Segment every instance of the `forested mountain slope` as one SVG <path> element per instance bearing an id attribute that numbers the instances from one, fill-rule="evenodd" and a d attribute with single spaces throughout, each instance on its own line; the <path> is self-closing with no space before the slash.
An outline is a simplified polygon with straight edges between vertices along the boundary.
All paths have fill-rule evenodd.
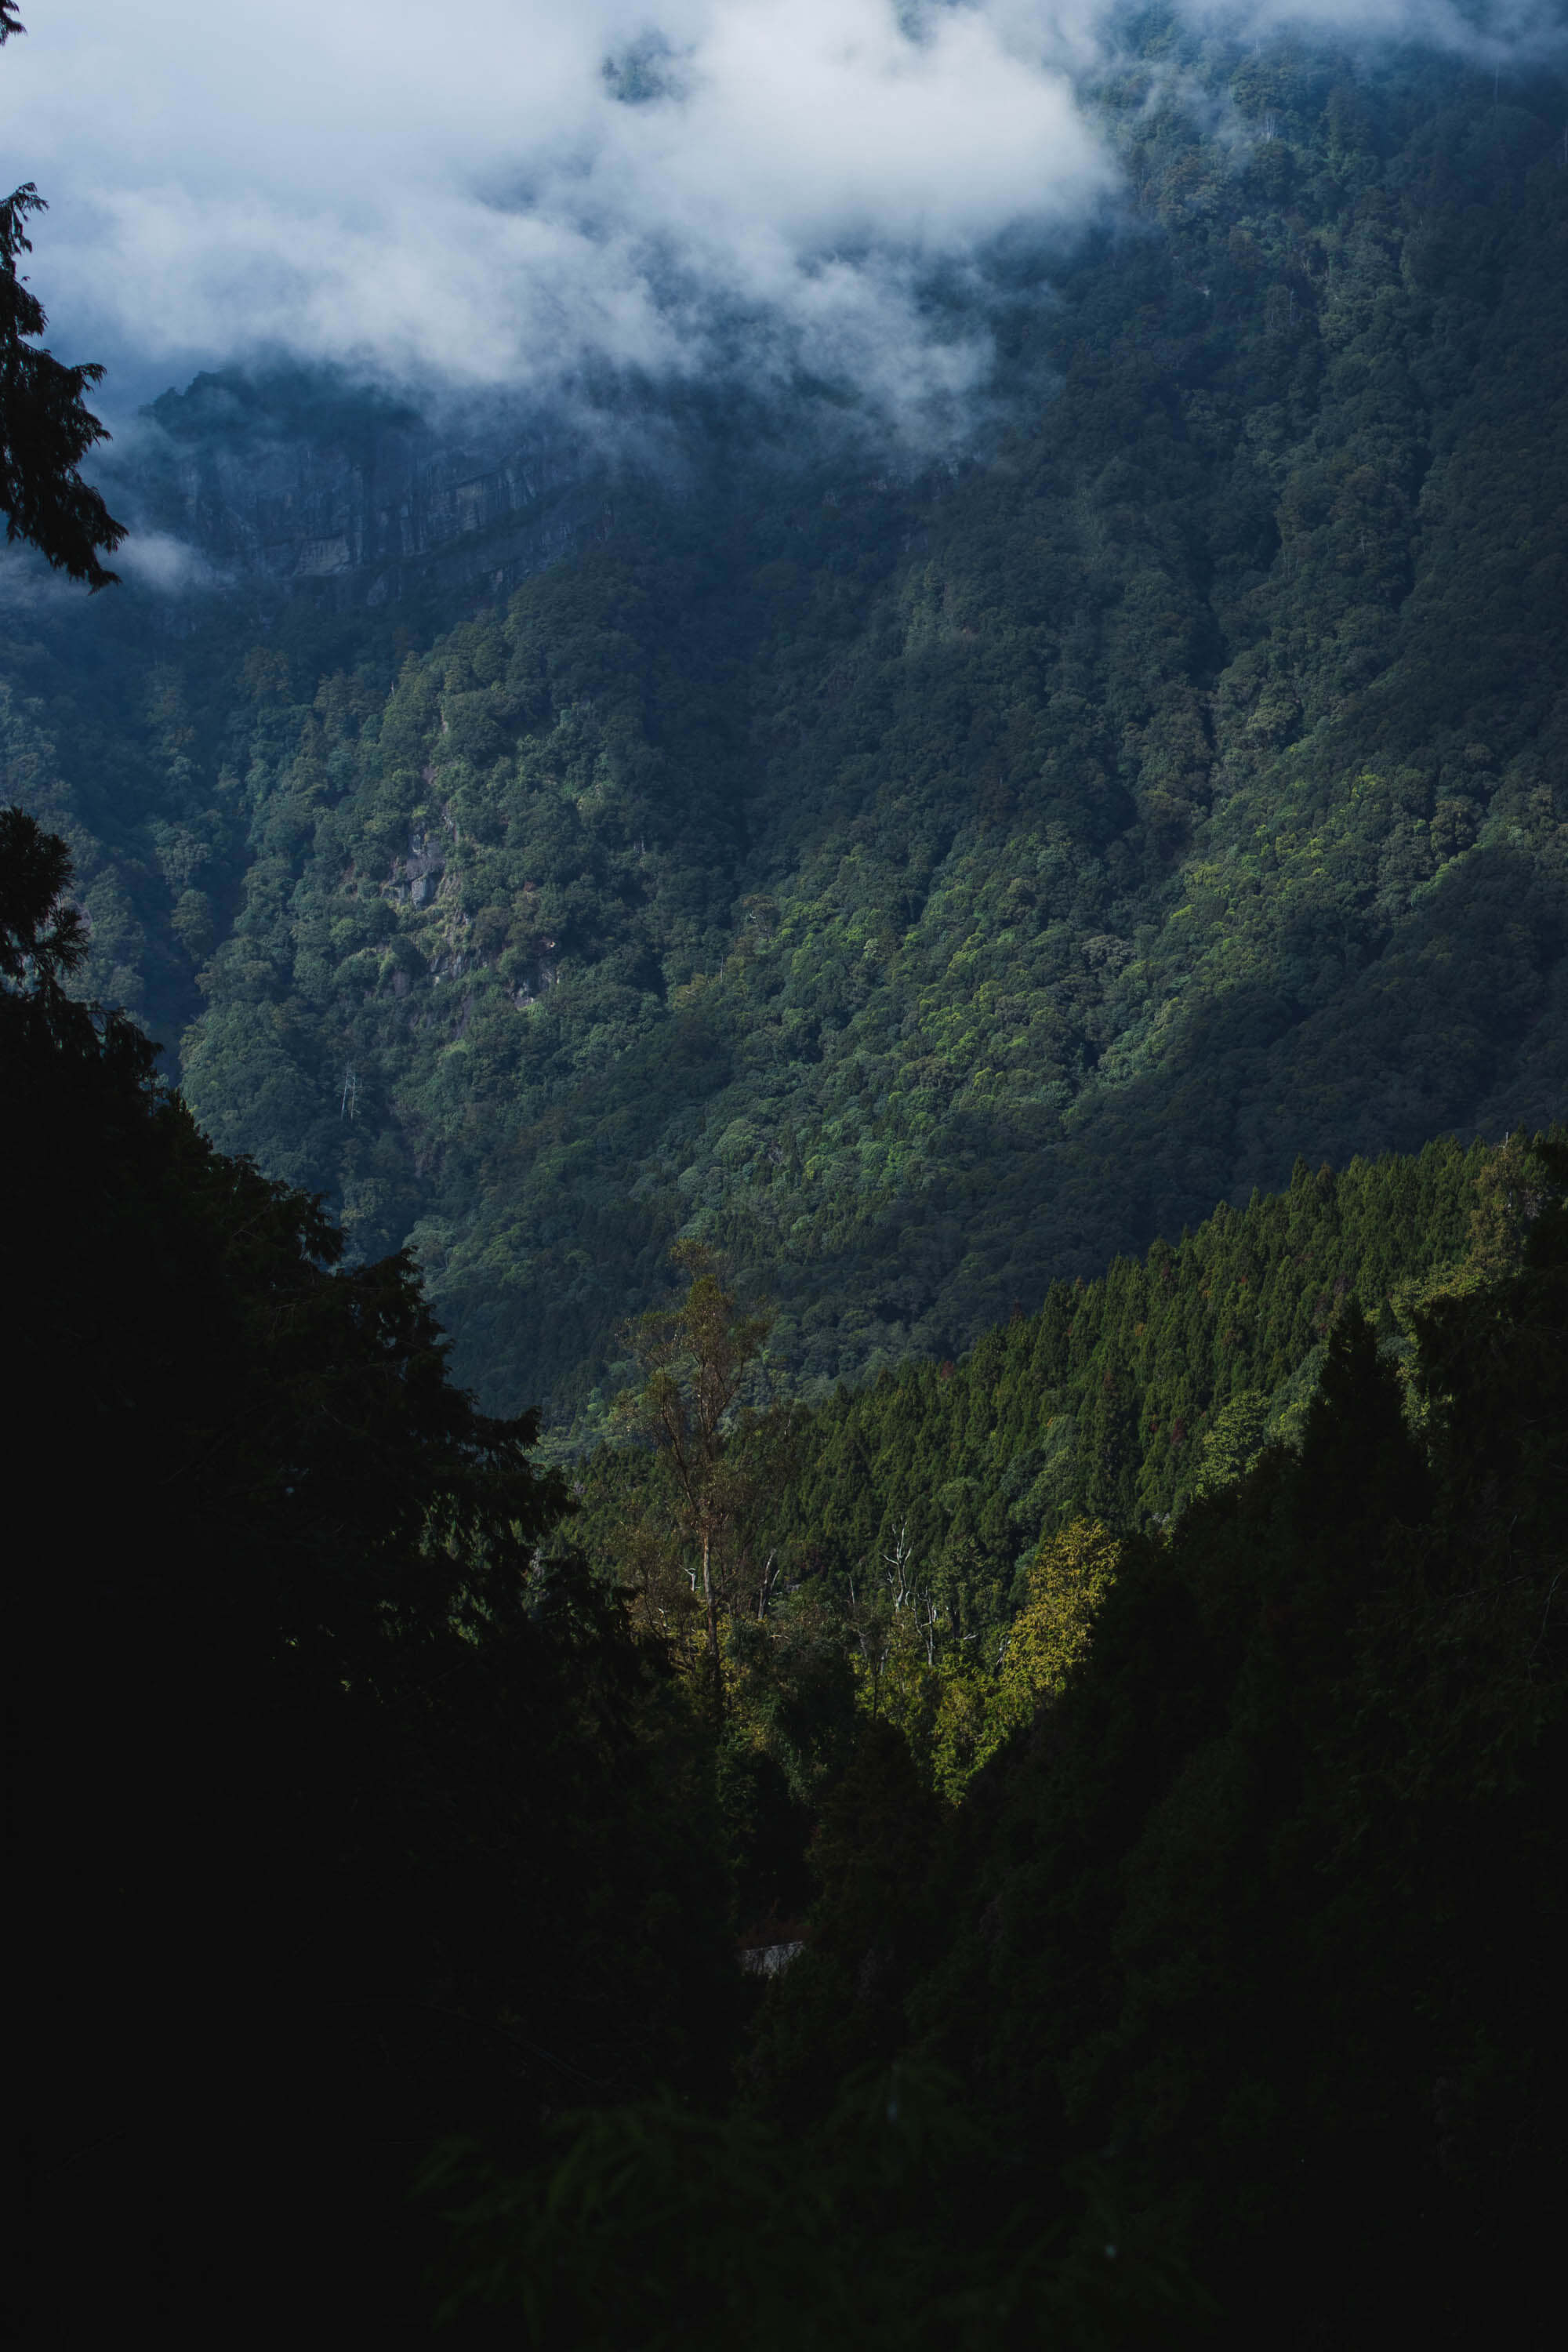
<path id="1" fill-rule="evenodd" d="M 27 1997 L 49 2055 L 19 2175 L 34 2268 L 12 2294 L 29 2342 L 139 2297 L 173 2341 L 202 2341 L 235 2292 L 424 2341 L 436 2259 L 465 2341 L 689 2343 L 954 2345 L 1380 2342 L 1409 2318 L 1432 2343 L 1470 2343 L 1484 2315 L 1532 2345 L 1560 2172 L 1563 1387 L 1568 1154 L 1548 1139 L 1322 1173 L 1018 1319 L 944 1380 L 906 1373 L 818 1414 L 795 1508 L 838 1548 L 758 1612 L 730 1599 L 716 1682 L 647 1610 L 660 1498 L 647 1484 L 595 1577 L 552 1528 L 564 1485 L 529 1467 L 532 1423 L 487 1422 L 446 1380 L 444 1342 L 405 1259 L 345 1268 L 329 1220 L 203 1139 L 129 1022 L 71 1002 L 61 986 L 80 949 L 65 848 L 7 811 L 0 841 L 0 1055 L 26 1145 L 12 1171 L 11 1278 L 33 1374 L 18 1423 L 26 1459 L 52 1460 L 62 1426 L 93 1467 L 52 1538 L 26 1632 L 24 1882 L 41 1891 Z M 957 1646 L 931 1674 L 856 1670 L 876 1632 L 842 1570 L 877 1574 L 875 1505 L 1006 1489 L 1010 1458 L 1065 1401 L 1090 1418 L 1121 1387 L 1077 1468 L 1114 1474 L 1131 1523 L 1046 1534 L 997 1674 Z M 1213 1440 L 1191 1485 L 1141 1412 L 1142 1482 L 1124 1424 L 1140 1388 L 1147 1409 L 1184 1395 Z M 773 1981 L 742 1974 L 733 1943 L 804 1904 L 805 1946 Z M 731 1536 L 761 1424 L 734 1435 L 713 1491 Z M 1286 1444 L 1225 1418 L 1307 1348 L 1271 1398 Z M 143 1496 L 156 1540 L 126 1549 L 126 1496 Z M 83 2133 L 145 2159 L 83 2171 Z M 689 1517 L 669 1564 L 678 1591 L 697 1572 Z M 874 1512 L 845 1508 L 865 1467 Z"/>
<path id="2" fill-rule="evenodd" d="M 1568 1153 L 1545 1141 L 1491 1162 L 1465 1265 L 1406 1297 L 1405 1357 L 1384 1349 L 1347 1287 L 1292 1444 L 1271 1444 L 1241 1476 L 1222 1474 L 1166 1528 L 1114 1538 L 1080 1525 L 1042 1545 L 994 1696 L 1022 1698 L 978 1770 L 944 1789 L 905 1676 L 861 1677 L 858 1732 L 818 1786 L 810 1906 L 793 1954 L 762 1988 L 724 2117 L 666 2099 L 563 2119 L 542 2161 L 508 2168 L 455 2150 L 438 2174 L 461 2226 L 454 2273 L 460 2309 L 512 2320 L 538 2346 L 911 2346 L 1296 2347 L 1555 2341 L 1547 2261 L 1562 2198 L 1563 1631 L 1564 1329 Z M 1458 1165 L 1389 1165 L 1351 1190 L 1367 1277 L 1404 1254 L 1410 1202 L 1458 1198 Z M 731 1748 L 773 1742 L 791 1724 L 745 1659 L 768 1635 L 735 1621 L 727 1660 Z M 1285 1211 L 1311 1259 L 1326 1222 L 1296 1196 L 1260 1205 L 1254 1246 Z M 802 1594 L 770 1618 L 776 1662 L 805 1654 L 787 1626 Z M 966 1450 L 986 1485 L 984 1413 Z M 1279 1258 L 1273 1305 L 1287 1305 L 1289 1259 Z"/>
<path id="3" fill-rule="evenodd" d="M 819 1409 L 796 1473 L 770 1521 L 774 1539 L 821 1570 L 862 1573 L 899 1548 L 966 1629 L 1004 1623 L 1042 1538 L 1085 1517 L 1121 1529 L 1165 1526 L 1179 1507 L 1239 1474 L 1271 1438 L 1298 1436 L 1334 1317 L 1352 1299 L 1377 1322 L 1386 1351 L 1397 1357 L 1406 1343 L 1413 1298 L 1468 1259 L 1478 1230 L 1508 1223 L 1508 1192 L 1521 1185 L 1517 1147 L 1495 1154 L 1439 1142 L 1415 1156 L 1312 1174 L 1300 1162 L 1289 1191 L 1216 1215 L 1176 1245 L 1158 1241 L 1142 1262 L 1121 1260 L 1092 1283 L 1053 1283 L 1039 1313 L 998 1326 L 957 1362 L 916 1361 Z"/>
<path id="4" fill-rule="evenodd" d="M 842 1759 L 846 1705 L 898 1727 L 927 1782 L 956 1800 L 1039 1693 L 1016 1687 L 1047 1580 L 1054 1645 L 1079 1603 L 1062 1601 L 1131 1538 L 1157 1538 L 1241 1479 L 1271 1449 L 1301 1446 L 1335 1328 L 1363 1317 L 1386 1374 L 1404 1381 L 1414 1423 L 1416 1333 L 1434 1299 L 1468 1293 L 1514 1267 L 1546 1189 L 1526 1137 L 1496 1148 L 1436 1141 L 1417 1155 L 1295 1172 L 1288 1191 L 1254 1199 L 1091 1282 L 1053 1283 L 1038 1313 L 997 1326 L 957 1361 L 912 1360 L 813 1409 L 789 1403 L 732 1416 L 710 1489 L 716 1507 L 709 1564 L 746 1771 L 787 1787 L 805 1823 Z M 640 1620 L 699 1671 L 700 1598 L 691 1579 L 695 1517 L 664 1427 L 633 1419 L 628 1443 L 596 1447 L 574 1465 L 572 1537 L 604 1579 L 632 1589 Z M 754 1835 L 783 1837 L 753 1799 Z M 688 1348 L 712 1352 L 689 1319 Z"/>
<path id="5" fill-rule="evenodd" d="M 121 730 L 131 621 L 62 650 L 44 615 L 12 701 L 10 787 L 73 838 L 102 954 L 182 1044 L 187 1097 L 215 1139 L 339 1201 L 353 1244 L 371 1255 L 412 1237 L 463 1374 L 500 1405 L 546 1396 L 557 1423 L 595 1427 L 626 1312 L 660 1291 L 671 1236 L 705 1237 L 781 1301 L 778 1357 L 807 1395 L 911 1353 L 950 1355 L 1018 1303 L 1308 1165 L 1554 1117 L 1568 1053 L 1563 921 L 1568 485 L 1568 193 L 1562 86 L 1431 59 L 1197 42 L 1152 16 L 1100 98 L 1133 198 L 1073 252 L 1021 256 L 1001 326 L 997 403 L 1018 420 L 958 468 L 914 474 L 819 432 L 786 464 L 777 418 L 689 419 L 690 459 L 676 474 L 625 476 L 586 549 L 448 626 L 438 600 L 348 614 L 248 589 L 187 599 Z"/>
<path id="6" fill-rule="evenodd" d="M 821 1841 L 825 1892 L 809 1955 L 778 1987 L 750 2072 L 763 2110 L 816 2122 L 868 2061 L 925 2061 L 958 2113 L 921 2118 L 930 2256 L 900 2340 L 919 2342 L 924 2296 L 954 2292 L 979 2234 L 1013 2254 L 1008 2316 L 954 2301 L 929 2341 L 1039 2342 L 1054 2316 L 1071 2341 L 1373 2344 L 1412 2326 L 1431 2342 L 1468 2341 L 1489 2310 L 1513 2341 L 1547 2344 L 1552 2324 L 1521 2300 L 1503 2249 L 1549 2235 L 1563 2175 L 1552 2120 L 1565 2053 L 1554 1957 L 1565 1921 L 1557 1800 L 1563 1760 L 1563 1221 L 1555 1203 L 1538 1217 L 1517 1270 L 1433 1299 L 1417 1318 L 1413 1388 L 1425 1419 L 1412 1431 L 1400 1381 L 1353 1314 L 1338 1326 L 1297 1454 L 1280 1447 L 1154 1542 L 1128 1545 L 1083 1665 L 947 1824 L 923 1808 L 895 1739 L 868 1744 Z M 1075 2242 L 1071 2228 L 1022 2259 L 1052 2180 L 1066 2187 L 1081 2267 L 1051 2273 Z M 1215 2300 L 1183 2303 L 1178 2247 Z M 966 2111 L 980 2127 L 965 2151 L 954 2126 Z M 987 2164 L 992 2192 L 963 2203 Z"/>

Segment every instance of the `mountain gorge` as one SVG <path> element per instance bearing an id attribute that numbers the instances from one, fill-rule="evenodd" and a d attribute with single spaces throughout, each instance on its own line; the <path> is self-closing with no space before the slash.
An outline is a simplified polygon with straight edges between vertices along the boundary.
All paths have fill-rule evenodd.
<path id="1" fill-rule="evenodd" d="M 146 509 L 234 573 L 62 629 L 40 611 L 33 645 L 12 645 L 12 793 L 76 832 L 100 984 L 160 1026 L 209 1133 L 339 1204 L 353 1247 L 372 1256 L 411 1238 L 467 1379 L 505 1407 L 543 1398 L 555 1425 L 590 1431 L 624 1371 L 614 1334 L 628 1309 L 659 1294 L 670 1239 L 703 1238 L 778 1300 L 777 1364 L 808 1398 L 910 1353 L 952 1354 L 1017 1303 L 1310 1163 L 1549 1119 L 1563 1087 L 1564 235 L 1560 88 L 1408 53 L 1376 66 L 1290 46 L 1232 47 L 1155 26 L 1096 97 L 1130 194 L 1099 228 L 1018 260 L 994 318 L 1002 402 L 985 449 L 939 466 L 869 452 L 864 429 L 786 431 L 764 405 L 682 417 L 679 457 L 656 467 L 630 433 L 579 471 L 562 433 L 474 467 L 389 404 L 299 385 L 203 384 L 158 404 Z M 138 718 L 110 819 L 99 800 L 92 696 L 135 669 Z"/>
<path id="2" fill-rule="evenodd" d="M 559 103 L 521 194 L 468 172 L 502 38 L 477 1 L 418 50 L 415 111 L 449 69 L 465 167 L 411 248 L 360 241 L 375 205 L 315 195 L 353 320 L 395 320 L 368 251 L 464 277 L 437 329 L 526 252 L 518 318 L 596 316 L 600 357 L 457 389 L 516 320 L 426 370 L 221 354 L 117 433 L 95 527 L 121 579 L 93 597 L 57 466 L 0 562 L 0 1064 L 11 1118 L 5 1269 L 19 1367 L 6 1427 L 35 1501 L 10 1648 L 23 2011 L 39 2053 L 16 2171 L 31 2261 L 9 2291 L 20 2343 L 102 2342 L 134 2311 L 170 2347 L 234 2331 L 592 2352 L 1210 2352 L 1556 2341 L 1568 1682 L 1568 55 L 1552 0 L 1396 9 L 1405 44 L 1240 10 L 717 3 L 690 38 L 566 18 L 510 0 L 494 19 Z M 882 226 L 795 257 L 776 304 L 744 299 L 754 183 L 700 143 L 763 127 L 833 219 L 842 132 L 802 121 L 802 89 L 937 106 L 973 178 L 988 125 L 1058 126 L 1036 209 L 910 260 Z M 33 384 L 89 449 L 84 373 L 28 346 L 24 188 L 5 209 L 0 455 L 25 489 Z M 612 365 L 602 303 L 626 256 L 605 190 L 637 212 L 636 286 L 689 348 Z M 224 135 L 307 157 L 308 108 L 231 93 Z M 402 30 L 365 12 L 362 108 L 395 122 Z M 736 28 L 784 78 L 753 117 Z M 899 163 L 868 115 L 866 187 Z"/>

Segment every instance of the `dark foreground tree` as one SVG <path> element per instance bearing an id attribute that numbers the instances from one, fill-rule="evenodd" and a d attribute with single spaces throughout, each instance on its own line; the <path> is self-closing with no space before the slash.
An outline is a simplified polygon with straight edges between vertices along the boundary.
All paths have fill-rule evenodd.
<path id="1" fill-rule="evenodd" d="M 721 2021 L 732 1975 L 699 1735 L 679 1688 L 630 1638 L 622 1604 L 552 1538 L 565 1492 L 528 1461 L 534 1420 L 488 1418 L 446 1376 L 446 1344 L 405 1256 L 353 1267 L 320 1205 L 213 1150 L 155 1074 L 153 1048 L 130 1023 L 67 993 L 82 942 L 63 848 L 15 810 L 0 814 L 0 1082 L 9 1118 L 0 1269 L 8 1312 L 9 1685 L 29 2042 L 41 2063 L 26 2114 L 22 2189 L 36 2259 L 18 2319 L 23 2342 L 94 2341 L 132 2308 L 167 2342 L 207 2341 L 231 2308 L 384 2335 L 416 2310 L 422 2266 L 402 2210 L 409 2174 L 439 2134 L 478 2127 L 524 2147 L 563 2100 L 700 2087 L 724 2056 Z"/>
<path id="2" fill-rule="evenodd" d="M 84 394 L 105 373 L 100 364 L 65 365 L 35 341 L 47 331 L 47 314 L 18 268 L 20 257 L 33 249 L 26 230 L 28 218 L 47 208 L 33 183 L 27 181 L 0 201 L 0 508 L 6 513 L 8 542 L 20 539 L 43 553 L 51 565 L 96 591 L 118 579 L 99 560 L 100 551 L 112 552 L 127 532 L 110 514 L 101 496 L 80 479 L 79 462 L 94 445 L 110 437 L 104 425 L 87 408 Z M 25 30 L 12 0 L 0 8 L 0 46 Z"/>

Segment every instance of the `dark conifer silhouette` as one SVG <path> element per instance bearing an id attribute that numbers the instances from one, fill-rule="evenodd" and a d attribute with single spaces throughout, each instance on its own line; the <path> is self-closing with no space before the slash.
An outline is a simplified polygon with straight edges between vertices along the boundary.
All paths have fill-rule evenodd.
<path id="1" fill-rule="evenodd" d="M 446 1345 L 406 1255 L 353 1267 L 321 1205 L 214 1150 L 156 1073 L 154 1048 L 131 1021 L 68 993 L 82 938 L 65 848 L 16 810 L 0 815 L 0 1078 L 10 1120 L 3 1250 L 15 1371 L 5 1435 L 16 1480 L 8 1703 L 22 1761 L 16 1785 L 32 2038 L 47 2061 L 26 2117 L 24 2183 L 38 2266 L 25 2299 L 27 2341 L 93 2336 L 129 2297 L 177 2342 L 200 2334 L 237 2287 L 280 2315 L 309 2291 L 344 2325 L 405 2320 L 419 2291 L 419 2253 L 399 2217 L 408 2174 L 440 2132 L 479 2126 L 526 2143 L 550 2105 L 711 2079 L 736 1995 L 689 1714 L 627 1630 L 624 1604 L 552 1536 L 566 1491 L 529 1462 L 534 1420 L 489 1418 L 447 1379 Z"/>
<path id="2" fill-rule="evenodd" d="M 127 532 L 110 514 L 101 496 L 82 480 L 78 467 L 89 448 L 110 437 L 104 425 L 86 406 L 84 394 L 104 376 L 100 364 L 66 365 L 36 342 L 47 329 L 47 314 L 18 267 L 20 257 L 33 250 L 26 229 L 29 218 L 47 208 L 35 184 L 26 181 L 0 201 L 0 505 L 7 518 L 7 541 L 24 541 L 44 553 L 50 564 L 95 592 L 119 578 L 100 562 L 100 551 L 113 552 Z M 11 0 L 0 9 L 0 46 L 26 30 Z"/>

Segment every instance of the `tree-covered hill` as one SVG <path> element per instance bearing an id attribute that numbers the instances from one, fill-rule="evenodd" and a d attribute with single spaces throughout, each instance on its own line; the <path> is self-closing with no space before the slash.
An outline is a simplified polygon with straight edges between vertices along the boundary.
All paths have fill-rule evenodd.
<path id="1" fill-rule="evenodd" d="M 1559 2186 L 1563 1380 L 1568 1152 L 1550 1138 L 1320 1171 L 1008 1323 L 958 1366 L 907 1370 L 822 1409 L 731 1416 L 765 1330 L 692 1251 L 686 1300 L 638 1327 L 647 1446 L 601 1452 L 563 1529 L 565 1483 L 528 1465 L 533 1423 L 489 1421 L 447 1379 L 445 1344 L 405 1257 L 352 1266 L 314 1204 L 204 1139 L 131 1023 L 67 994 L 84 944 L 64 845 L 10 811 L 0 821 L 0 1061 L 25 1144 L 8 1169 L 7 1279 L 27 1377 L 11 1416 L 19 1461 L 64 1468 L 18 1591 L 13 1676 L 30 2015 L 47 2062 L 26 2106 L 20 2180 L 34 2266 L 13 2293 L 24 2341 L 102 2330 L 131 2293 L 174 2342 L 204 2340 L 243 2282 L 249 2306 L 422 2342 L 444 2285 L 461 2341 L 521 2340 L 572 2352 L 622 2343 L 867 2345 L 1381 2343 L 1398 2323 L 1458 2346 L 1487 2322 L 1531 2345 Z M 1067 1460 L 1011 1508 L 1064 1406 L 1081 1430 Z M 1021 1591 L 987 1590 L 987 1559 L 1037 1526 Z M 771 1979 L 736 1963 L 787 1920 L 793 1955 Z"/>
<path id="2" fill-rule="evenodd" d="M 1563 1622 L 1567 1153 L 1545 1143 L 1482 1192 L 1466 1263 L 1406 1297 L 1407 1352 L 1384 1349 L 1348 1287 L 1295 1433 L 1147 1534 L 1077 1527 L 1042 1545 L 997 1694 L 1019 1702 L 980 1772 L 944 1793 L 884 1685 L 824 1790 L 809 1858 L 814 1894 L 794 1952 L 763 1991 L 722 2117 L 663 2099 L 569 2117 L 532 2168 L 450 2154 L 437 2175 L 458 2227 L 452 2277 L 458 2308 L 563 2352 L 616 2345 L 967 2347 L 1379 2346 L 1406 2335 L 1456 2348 L 1492 2334 L 1531 2348 L 1556 2341 L 1552 2261 L 1562 2195 L 1564 1644 Z M 1426 1160 L 1361 1184 L 1369 1276 L 1386 1211 L 1390 1264 L 1402 1254 L 1400 1190 L 1441 1198 L 1458 1171 Z"/>
<path id="3" fill-rule="evenodd" d="M 251 587 L 185 597 L 176 630 L 90 616 L 10 648 L 9 787 L 73 839 L 103 977 L 180 1044 L 188 1099 L 218 1142 L 332 1198 L 364 1255 L 412 1240 L 465 1377 L 507 1408 L 542 1396 L 557 1425 L 591 1430 L 626 1370 L 615 1336 L 628 1310 L 660 1294 L 675 1234 L 707 1240 L 780 1302 L 777 1358 L 808 1397 L 910 1355 L 947 1356 L 1044 1291 L 1310 1165 L 1552 1119 L 1564 1095 L 1563 843 L 1568 194 L 1559 81 L 1432 58 L 1196 38 L 1153 11 L 1097 95 L 1131 195 L 1074 248 L 1019 255 L 998 312 L 997 427 L 982 455 L 921 473 L 804 420 L 793 458 L 778 416 L 685 416 L 688 455 L 675 473 L 623 468 L 586 546 L 500 600 L 352 610 Z"/>
<path id="4" fill-rule="evenodd" d="M 480 472 L 422 415 L 336 378 L 211 376 L 156 404 L 120 528 L 75 478 L 86 371 L 27 350 L 0 369 L 0 442 L 26 461 L 6 503 L 38 563 L 0 571 L 0 1085 L 9 1115 L 0 1254 L 9 1314 L 11 1870 L 22 1971 L 10 2334 L 38 2347 L 112 2338 L 130 2311 L 171 2347 L 235 2332 L 597 2352 L 1247 2351 L 1556 2342 L 1563 2173 L 1568 1368 L 1567 815 L 1568 84 L 1421 54 L 1198 33 L 1142 11 L 1094 96 L 1130 192 L 1072 246 L 1006 245 L 932 302 L 996 334 L 996 378 L 958 462 L 891 455 L 833 402 L 615 387 L 605 445 L 533 475 L 502 435 Z M 88 582 L 112 549 L 126 585 L 69 604 L 45 562 Z"/>
<path id="5" fill-rule="evenodd" d="M 1252 1201 L 1089 1282 L 1055 1282 L 1036 1316 L 1015 1315 L 956 1360 L 909 1362 L 813 1409 L 785 1402 L 731 1415 L 711 1553 L 731 1644 L 725 1654 L 752 1748 L 769 1756 L 809 1815 L 842 1739 L 844 1698 L 899 1726 L 926 1779 L 955 1797 L 1006 1735 L 1019 1704 L 1006 1668 L 1037 1597 L 1042 1561 L 1072 1556 L 1085 1527 L 1112 1540 L 1155 1536 L 1233 1484 L 1272 1447 L 1300 1445 L 1334 1329 L 1349 1313 L 1366 1317 L 1384 1366 L 1410 1383 L 1419 1318 L 1435 1297 L 1467 1292 L 1514 1265 L 1543 1188 L 1526 1138 L 1492 1149 L 1436 1141 L 1417 1155 L 1295 1171 L 1289 1190 Z M 574 1466 L 574 1538 L 606 1580 L 633 1586 L 645 1617 L 690 1642 L 697 1603 L 686 1586 L 694 1522 L 661 1430 L 633 1419 L 626 1442 L 595 1448 Z"/>
<path id="6" fill-rule="evenodd" d="M 997 1326 L 956 1362 L 915 1361 L 820 1408 L 798 1469 L 773 1522 L 777 1541 L 838 1574 L 888 1555 L 899 1543 L 968 1628 L 1004 1619 L 1042 1538 L 1086 1517 L 1125 1529 L 1165 1525 L 1179 1507 L 1238 1474 L 1273 1436 L 1296 1431 L 1316 1382 L 1331 1323 L 1350 1298 L 1380 1323 L 1384 1347 L 1396 1357 L 1407 1343 L 1411 1298 L 1468 1258 L 1476 1228 L 1507 1224 L 1509 1187 L 1521 1185 L 1517 1146 L 1495 1154 L 1436 1142 L 1417 1156 L 1311 1172 L 1300 1162 L 1289 1190 L 1216 1214 L 1177 1244 L 1157 1241 L 1142 1262 L 1121 1261 L 1090 1283 L 1054 1283 L 1038 1314 Z"/>

